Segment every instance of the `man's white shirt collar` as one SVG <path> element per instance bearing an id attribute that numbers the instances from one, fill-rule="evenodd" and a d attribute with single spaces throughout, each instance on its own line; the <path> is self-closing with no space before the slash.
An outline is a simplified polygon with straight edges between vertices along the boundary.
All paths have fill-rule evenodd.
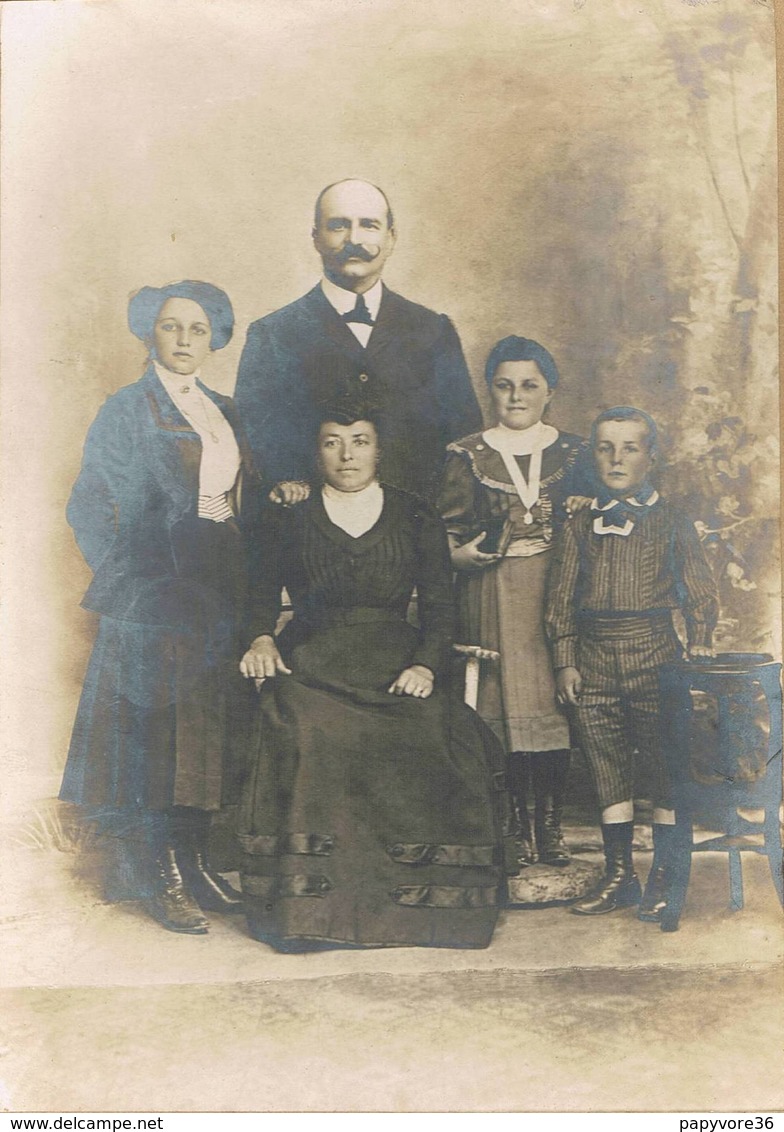
<path id="1" fill-rule="evenodd" d="M 323 277 L 320 285 L 325 296 L 336 311 L 341 315 L 345 314 L 355 307 L 357 294 L 339 287 L 327 278 Z M 362 294 L 369 312 L 374 321 L 377 319 L 383 293 L 382 281 L 378 280 L 369 290 Z M 353 324 L 346 324 L 353 328 Z"/>

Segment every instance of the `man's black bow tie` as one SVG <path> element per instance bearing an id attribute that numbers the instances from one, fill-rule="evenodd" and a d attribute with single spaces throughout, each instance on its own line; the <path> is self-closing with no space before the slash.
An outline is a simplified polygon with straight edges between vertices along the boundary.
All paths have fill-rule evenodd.
<path id="1" fill-rule="evenodd" d="M 374 320 L 372 317 L 362 294 L 358 294 L 354 308 L 341 316 L 346 323 L 357 323 L 374 326 Z"/>

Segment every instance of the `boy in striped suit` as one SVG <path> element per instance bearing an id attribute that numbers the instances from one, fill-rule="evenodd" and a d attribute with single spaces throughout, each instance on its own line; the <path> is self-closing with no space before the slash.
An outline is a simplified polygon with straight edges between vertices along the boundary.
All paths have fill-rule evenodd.
<path id="1" fill-rule="evenodd" d="M 597 498 L 565 526 L 551 566 L 546 613 L 547 632 L 552 645 L 558 699 L 572 708 L 576 737 L 588 760 L 600 804 L 606 869 L 600 886 L 570 907 L 575 914 L 598 915 L 640 903 L 639 919 L 658 921 L 665 904 L 668 861 L 675 819 L 660 730 L 658 666 L 683 657 L 682 645 L 673 627 L 672 611 L 679 608 L 685 617 L 689 657 L 709 657 L 718 611 L 716 588 L 692 521 L 653 489 L 649 477 L 657 457 L 657 431 L 654 419 L 637 408 L 619 407 L 602 411 L 592 426 L 591 441 L 598 478 L 602 485 Z M 635 747 L 652 783 L 654 858 L 643 896 L 632 865 L 634 756 Z"/>

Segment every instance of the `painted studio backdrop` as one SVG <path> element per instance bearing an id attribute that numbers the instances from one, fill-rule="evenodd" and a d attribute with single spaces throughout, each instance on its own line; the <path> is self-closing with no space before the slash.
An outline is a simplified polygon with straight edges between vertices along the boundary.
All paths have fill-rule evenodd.
<path id="1" fill-rule="evenodd" d="M 186 277 L 213 281 L 230 294 L 238 318 L 234 341 L 210 365 L 207 381 L 230 393 L 248 322 L 304 294 L 321 269 L 310 242 L 313 200 L 321 186 L 346 176 L 365 177 L 386 189 L 395 211 L 399 241 L 384 277 L 390 287 L 454 319 L 481 397 L 483 359 L 494 340 L 514 332 L 547 344 L 563 373 L 553 415 L 561 427 L 584 434 L 597 410 L 620 401 L 653 412 L 666 434 L 665 487 L 691 509 L 719 579 L 722 607 L 719 647 L 778 653 L 778 417 L 773 6 L 749 0 L 623 2 L 619 0 L 510 0 L 457 4 L 452 0 L 290 0 L 286 3 L 118 0 L 107 3 L 6 5 L 3 13 L 4 73 L 4 484 L 15 517 L 6 534 L 5 706 L 12 799 L 51 797 L 57 786 L 95 623 L 78 605 L 90 577 L 63 517 L 87 428 L 107 394 L 139 377 L 145 352 L 125 326 L 127 296 L 138 287 Z"/>

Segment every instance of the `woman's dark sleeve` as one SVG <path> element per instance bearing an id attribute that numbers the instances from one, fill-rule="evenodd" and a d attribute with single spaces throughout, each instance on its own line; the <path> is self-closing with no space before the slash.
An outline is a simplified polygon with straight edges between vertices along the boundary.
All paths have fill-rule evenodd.
<path id="1" fill-rule="evenodd" d="M 436 512 L 428 505 L 420 502 L 417 517 L 417 578 L 418 612 L 420 624 L 420 641 L 411 663 L 428 667 L 436 676 L 448 670 L 455 630 L 455 609 L 452 582 L 452 573 L 446 529 Z"/>
<path id="2" fill-rule="evenodd" d="M 257 637 L 263 635 L 274 635 L 282 604 L 281 594 L 285 581 L 285 565 L 290 552 L 292 519 L 291 513 L 285 509 L 271 504 L 263 507 L 261 513 L 249 535 L 248 544 L 248 621 L 244 635 L 246 647 Z"/>
<path id="3" fill-rule="evenodd" d="M 461 453 L 448 451 L 439 487 L 436 503 L 436 508 L 443 521 L 448 532 L 456 537 L 461 546 L 479 533 L 481 520 L 476 511 L 476 480 L 466 459 Z"/>
<path id="4" fill-rule="evenodd" d="M 86 562 L 95 574 L 115 542 L 120 525 L 125 519 L 126 501 L 133 492 L 135 472 L 140 478 L 144 473 L 141 463 L 134 463 L 134 438 L 128 421 L 114 398 L 110 398 L 101 409 L 89 430 L 84 445 L 81 469 L 69 499 L 66 514 Z"/>

